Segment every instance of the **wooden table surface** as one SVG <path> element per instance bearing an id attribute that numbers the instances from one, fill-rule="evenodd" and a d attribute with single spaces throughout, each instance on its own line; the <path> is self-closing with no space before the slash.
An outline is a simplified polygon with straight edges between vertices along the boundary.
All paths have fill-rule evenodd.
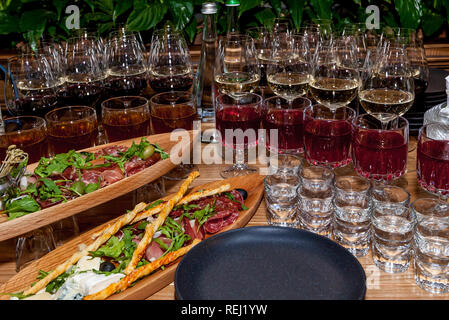
<path id="1" fill-rule="evenodd" d="M 405 273 L 395 274 L 384 273 L 374 265 L 370 251 L 368 255 L 359 259 L 365 271 L 367 279 L 367 286 L 366 299 L 449 299 L 449 294 L 431 294 L 415 285 L 413 264 Z M 134 200 L 134 192 L 82 213 L 77 216 L 81 232 L 86 231 L 100 224 L 124 213 L 126 209 L 132 209 Z M 430 196 L 418 187 L 416 176 L 416 149 L 409 153 L 408 170 L 407 174 L 394 183 L 402 186 L 410 192 L 412 201 L 420 197 Z M 14 249 L 14 240 L 0 242 L 0 284 L 6 281 L 15 274 Z M 219 173 L 226 165 L 202 165 L 197 165 L 201 174 L 193 183 L 191 187 L 208 182 L 221 179 Z M 267 225 L 265 215 L 267 209 L 263 200 L 260 206 L 247 226 L 254 226 Z M 174 286 L 172 282 L 171 284 L 146 299 L 153 300 L 174 300 Z M 175 192 L 181 182 L 165 181 L 166 193 Z M 344 168 L 337 169 L 336 175 L 355 174 L 351 166 Z M 412 138 L 411 145 L 416 147 L 416 140 Z"/>

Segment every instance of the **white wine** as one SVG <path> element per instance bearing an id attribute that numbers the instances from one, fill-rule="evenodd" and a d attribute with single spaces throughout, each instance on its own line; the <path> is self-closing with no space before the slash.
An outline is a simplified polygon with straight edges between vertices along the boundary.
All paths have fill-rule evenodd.
<path id="1" fill-rule="evenodd" d="M 227 94 L 236 97 L 241 96 L 254 91 L 257 87 L 259 83 L 260 79 L 260 75 L 246 72 L 235 71 L 233 72 L 228 72 L 216 75 L 215 78 L 215 82 L 220 93 Z"/>
<path id="2" fill-rule="evenodd" d="M 350 103 L 356 96 L 358 91 L 359 83 L 357 80 L 351 79 L 329 78 L 323 77 L 318 78 L 314 78 L 309 84 L 310 92 L 314 99 L 319 103 L 328 106 L 344 106 Z"/>
<path id="3" fill-rule="evenodd" d="M 288 100 L 292 100 L 296 98 L 305 95 L 307 92 L 309 79 L 309 75 L 291 72 L 283 72 L 274 74 L 268 76 L 268 82 L 272 91 L 277 95 L 284 98 Z"/>
<path id="4" fill-rule="evenodd" d="M 397 116 L 400 116 L 407 112 L 412 105 L 414 100 L 413 94 L 407 91 L 391 89 L 368 89 L 360 92 L 359 97 L 360 103 L 366 112 L 375 116 L 380 120 L 383 121 L 391 120 Z"/>

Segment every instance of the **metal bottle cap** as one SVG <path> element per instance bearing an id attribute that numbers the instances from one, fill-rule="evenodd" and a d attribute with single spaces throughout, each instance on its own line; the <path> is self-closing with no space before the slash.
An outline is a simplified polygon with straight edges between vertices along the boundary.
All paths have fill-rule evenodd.
<path id="1" fill-rule="evenodd" d="M 202 4 L 202 8 L 201 13 L 204 14 L 213 14 L 217 13 L 217 7 L 215 2 L 207 2 Z"/>

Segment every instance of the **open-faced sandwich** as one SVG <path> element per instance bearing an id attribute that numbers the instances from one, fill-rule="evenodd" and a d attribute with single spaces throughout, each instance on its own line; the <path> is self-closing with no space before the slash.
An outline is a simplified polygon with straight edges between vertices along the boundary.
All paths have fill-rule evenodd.
<path id="1" fill-rule="evenodd" d="M 36 168 L 22 177 L 18 186 L 13 186 L 8 189 L 3 214 L 7 215 L 9 220 L 29 214 L 82 196 L 135 174 L 153 165 L 161 159 L 165 159 L 170 156 L 156 144 L 149 142 L 146 138 L 142 138 L 139 144 L 134 143 L 129 147 L 114 145 L 107 146 L 95 153 L 70 151 L 66 153 L 59 154 L 51 158 L 41 158 Z"/>
<path id="2" fill-rule="evenodd" d="M 235 222 L 239 216 L 239 211 L 247 209 L 244 204 L 247 194 L 243 189 L 231 189 L 230 184 L 224 184 L 215 189 L 203 190 L 184 196 L 189 185 L 200 173 L 192 172 L 175 195 L 165 200 L 158 200 L 150 204 L 140 203 L 131 211 L 118 218 L 93 235 L 92 243 L 86 245 L 64 262 L 50 271 L 41 271 L 36 282 L 23 292 L 10 295 L 12 299 L 94 300 L 105 299 L 114 294 L 124 290 L 140 279 L 176 261 L 209 234 L 216 233 Z"/>

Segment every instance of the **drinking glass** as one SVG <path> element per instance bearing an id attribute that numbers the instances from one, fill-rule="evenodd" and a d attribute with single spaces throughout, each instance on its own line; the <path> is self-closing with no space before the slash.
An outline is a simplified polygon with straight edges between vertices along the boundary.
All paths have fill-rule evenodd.
<path id="1" fill-rule="evenodd" d="M 110 37 L 106 47 L 108 66 L 106 83 L 106 87 L 109 95 L 114 97 L 123 96 L 137 96 L 143 93 L 147 86 L 147 67 L 144 52 L 141 47 L 141 45 L 137 40 L 136 36 L 127 34 L 121 34 Z"/>
<path id="2" fill-rule="evenodd" d="M 216 87 L 219 93 L 226 94 L 236 99 L 244 96 L 255 91 L 260 81 L 260 69 L 257 57 L 257 51 L 252 38 L 246 35 L 238 35 L 232 34 L 224 38 L 219 40 L 214 72 L 214 78 Z"/>
<path id="3" fill-rule="evenodd" d="M 188 48 L 187 43 L 180 32 L 165 29 L 154 33 L 149 54 L 149 60 L 148 64 L 149 72 L 149 84 L 154 91 L 158 93 L 170 91 L 187 91 L 192 87 L 193 81 L 193 70 L 191 58 Z"/>
<path id="4" fill-rule="evenodd" d="M 10 114 L 17 116 L 37 116 L 44 117 L 44 115 L 55 107 L 58 101 L 56 96 L 57 80 L 54 75 L 51 67 L 44 54 L 24 54 L 9 58 L 7 62 L 7 69 L 5 85 L 5 98 L 6 106 Z"/>
<path id="5" fill-rule="evenodd" d="M 409 137 L 409 125 L 407 120 L 402 117 L 398 117 L 396 122 L 391 122 L 387 127 L 383 127 L 381 122 L 376 118 L 368 114 L 364 114 L 356 117 L 353 122 L 352 145 L 352 159 L 356 172 L 363 177 L 384 183 L 388 183 L 399 178 L 406 173 L 407 164 Z"/>
<path id="6" fill-rule="evenodd" d="M 268 174 L 289 174 L 293 175 L 298 174 L 302 166 L 302 159 L 296 155 L 286 154 L 277 154 L 270 157 L 269 162 Z"/>
<path id="7" fill-rule="evenodd" d="M 96 38 L 91 38 L 87 39 L 81 38 L 68 39 L 66 57 L 66 81 L 65 88 L 58 93 L 58 100 L 61 106 L 72 106 L 79 105 L 92 107 L 96 109 L 100 121 L 101 119 L 101 107 L 99 102 L 104 95 L 104 91 L 106 74 L 105 61 L 105 55 Z"/>
<path id="8" fill-rule="evenodd" d="M 415 276 L 415 280 L 419 287 L 427 291 L 434 293 L 440 293 L 449 292 L 449 205 L 445 202 L 432 198 L 422 198 L 414 201 L 411 205 L 411 209 L 416 216 L 417 222 L 415 234 L 414 258 Z"/>
<path id="9" fill-rule="evenodd" d="M 389 46 L 385 53 L 379 56 L 380 60 L 371 70 L 369 75 L 362 83 L 358 96 L 359 101 L 364 110 L 381 121 L 383 127 L 386 127 L 390 121 L 406 113 L 413 104 L 415 95 L 414 90 L 414 82 L 412 77 L 410 63 L 404 48 L 398 47 L 393 47 Z"/>
<path id="10" fill-rule="evenodd" d="M 248 166 L 245 162 L 245 156 L 249 149 L 254 149 L 258 143 L 258 130 L 260 126 L 262 114 L 262 96 L 252 93 L 248 93 L 244 96 L 237 98 L 224 94 L 220 94 L 216 99 L 216 128 L 220 134 L 218 139 L 225 148 L 226 158 L 231 151 L 233 156 L 235 149 L 235 161 L 233 166 L 225 169 L 221 173 L 222 178 L 227 178 L 255 173 L 256 169 Z"/>
<path id="11" fill-rule="evenodd" d="M 268 130 L 278 130 L 277 138 L 278 136 L 277 145 L 276 142 L 270 144 L 270 133 L 267 132 L 266 138 L 268 148 L 270 152 L 299 154 L 304 151 L 303 131 L 304 127 L 303 115 L 305 108 L 310 107 L 312 104 L 310 100 L 303 97 L 299 97 L 290 102 L 283 98 L 275 96 L 264 100 L 263 109 L 263 116 L 262 121 L 264 129 Z"/>
<path id="12" fill-rule="evenodd" d="M 265 195 L 265 199 L 267 210 L 267 220 L 268 224 L 272 225 L 288 227 L 296 227 L 298 223 L 297 216 L 298 196 L 297 191 L 300 181 L 297 174 L 279 174 L 278 173 L 271 175 L 267 175 L 264 181 Z"/>
<path id="13" fill-rule="evenodd" d="M 314 165 L 318 165 L 329 166 L 334 168 L 346 165 L 352 161 L 351 153 L 352 122 L 355 117 L 355 111 L 348 107 L 341 107 L 335 110 L 323 105 L 316 104 L 304 109 L 304 155 L 307 161 Z"/>
<path id="14" fill-rule="evenodd" d="M 145 136 L 149 135 L 150 127 L 150 112 L 148 100 L 146 98 L 137 96 L 122 96 L 108 99 L 102 102 L 103 127 L 104 127 L 108 142 L 112 142 Z"/>
<path id="15" fill-rule="evenodd" d="M 45 119 L 47 123 L 49 152 L 51 156 L 54 156 L 61 153 L 65 153 L 71 150 L 79 150 L 95 146 L 98 136 L 98 132 L 97 117 L 95 109 L 85 106 L 69 106 L 56 109 L 46 114 Z"/>
<path id="16" fill-rule="evenodd" d="M 309 88 L 311 95 L 317 102 L 326 106 L 333 110 L 349 104 L 357 95 L 360 83 L 360 76 L 357 67 L 354 43 L 347 38 L 343 38 L 334 41 L 329 45 L 321 43 L 316 50 L 313 61 L 312 76 L 309 84 Z"/>
<path id="17" fill-rule="evenodd" d="M 193 130 L 193 121 L 195 121 L 197 117 L 197 113 L 190 93 L 188 92 L 171 91 L 157 94 L 153 96 L 150 100 L 151 126 L 153 134 L 169 133 L 176 129 Z M 191 171 L 193 171 L 196 167 L 194 164 L 182 163 L 176 167 L 176 168 L 163 177 L 172 180 L 178 180 L 185 179 Z"/>
<path id="18" fill-rule="evenodd" d="M 39 161 L 41 157 L 48 157 L 47 129 L 45 120 L 43 118 L 32 116 L 21 116 L 17 117 L 5 118 L 4 125 L 5 132 L 0 134 L 0 159 L 4 159 L 9 146 L 14 145 L 28 154 L 28 163 L 34 163 Z"/>
<path id="19" fill-rule="evenodd" d="M 357 257 L 363 256 L 368 254 L 371 234 L 370 230 L 371 226 L 371 222 L 370 218 L 372 209 L 371 190 L 371 186 L 369 181 L 359 176 L 340 176 L 335 179 L 334 215 L 333 232 L 334 240 L 346 248 Z"/>
<path id="20" fill-rule="evenodd" d="M 430 123 L 420 128 L 419 135 L 418 135 L 417 158 L 417 170 L 418 184 L 427 191 L 438 196 L 442 199 L 447 199 L 449 195 L 449 126 L 441 123 Z"/>
<path id="21" fill-rule="evenodd" d="M 334 189 L 333 184 L 335 177 L 333 171 L 329 168 L 317 166 L 303 166 L 299 173 L 301 183 L 298 189 L 299 202 L 298 207 L 299 212 L 298 214 L 299 224 L 301 228 L 324 236 L 330 237 L 332 233 L 333 210 L 334 211 L 333 205 Z"/>
<path id="22" fill-rule="evenodd" d="M 273 38 L 270 58 L 271 62 L 267 68 L 267 81 L 272 91 L 277 95 L 285 99 L 291 104 L 294 99 L 307 94 L 308 85 L 310 80 L 310 69 L 308 44 L 304 36 L 287 34 L 286 37 L 277 37 Z"/>
<path id="23" fill-rule="evenodd" d="M 409 210 L 410 194 L 403 188 L 396 186 L 378 186 L 373 189 L 373 210 L 371 218 L 372 228 L 372 252 L 375 265 L 385 272 L 394 273 L 403 272 L 408 269 L 412 256 L 412 243 L 416 221 L 414 213 Z"/>

